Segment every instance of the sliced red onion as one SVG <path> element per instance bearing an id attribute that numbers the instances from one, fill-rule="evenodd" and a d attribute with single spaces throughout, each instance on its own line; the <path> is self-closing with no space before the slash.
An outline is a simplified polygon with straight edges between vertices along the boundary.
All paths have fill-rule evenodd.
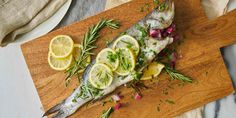
<path id="1" fill-rule="evenodd" d="M 171 34 L 174 30 L 174 28 L 172 27 L 168 27 L 170 28 L 167 28 L 166 32 L 169 34 Z"/>
<path id="2" fill-rule="evenodd" d="M 149 35 L 153 38 L 160 38 L 161 37 L 161 33 L 160 30 L 152 29 L 149 31 Z"/>
<path id="3" fill-rule="evenodd" d="M 135 95 L 135 99 L 138 100 L 139 100 L 143 97 L 139 94 L 137 92 Z"/>
<path id="4" fill-rule="evenodd" d="M 121 97 L 117 94 L 111 96 L 114 101 L 120 101 L 121 99 Z"/>
<path id="5" fill-rule="evenodd" d="M 122 104 L 121 103 L 117 103 L 114 107 L 115 110 L 119 110 L 121 108 Z"/>
<path id="6" fill-rule="evenodd" d="M 169 35 L 168 32 L 164 32 L 160 35 L 163 37 L 167 37 Z"/>
<path id="7" fill-rule="evenodd" d="M 173 36 L 173 40 L 174 42 L 180 40 L 180 35 L 177 34 Z"/>

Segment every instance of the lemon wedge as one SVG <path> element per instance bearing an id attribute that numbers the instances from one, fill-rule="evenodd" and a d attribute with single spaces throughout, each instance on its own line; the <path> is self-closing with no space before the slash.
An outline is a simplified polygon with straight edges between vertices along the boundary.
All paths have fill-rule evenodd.
<path id="1" fill-rule="evenodd" d="M 129 74 L 134 70 L 135 66 L 135 60 L 136 60 L 134 55 L 132 51 L 128 48 L 118 48 L 117 47 L 116 52 L 118 56 L 119 61 L 119 65 L 115 72 L 119 75 L 125 76 Z"/>
<path id="2" fill-rule="evenodd" d="M 107 48 L 103 49 L 97 56 L 96 59 L 96 63 L 102 63 L 107 65 L 113 70 L 111 71 L 115 71 L 117 68 L 119 64 L 118 56 L 117 55 L 115 51 L 109 48 Z"/>
<path id="3" fill-rule="evenodd" d="M 59 35 L 55 37 L 51 40 L 51 41 L 49 45 L 49 51 L 50 51 L 52 56 L 55 58 L 65 58 L 71 54 L 73 50 L 74 46 L 74 43 L 72 39 L 70 39 L 72 38 L 66 35 Z"/>
<path id="4" fill-rule="evenodd" d="M 53 57 L 51 52 L 49 52 L 48 57 L 48 62 L 50 66 L 52 69 L 62 71 L 60 70 L 65 70 L 71 65 L 73 57 L 71 56 L 73 55 L 69 55 L 68 57 L 61 59 L 62 58 L 57 58 Z"/>
<path id="5" fill-rule="evenodd" d="M 76 61 L 80 55 L 81 53 L 82 45 L 78 44 L 74 44 L 74 48 L 72 54 L 75 60 Z M 89 55 L 81 64 L 80 66 L 83 66 L 84 68 L 91 62 L 91 58 Z M 82 69 L 78 71 L 79 74 L 83 72 L 85 70 L 83 69 Z"/>
<path id="6" fill-rule="evenodd" d="M 113 74 L 111 68 L 106 65 L 101 63 L 97 63 L 93 65 L 89 74 L 89 81 L 92 85 L 93 86 L 96 88 L 100 89 L 104 89 L 111 85 L 111 84 L 113 80 Z"/>
<path id="7" fill-rule="evenodd" d="M 112 49 L 113 47 L 114 51 L 115 49 L 120 48 L 124 48 L 124 47 L 128 48 L 134 52 L 136 56 L 139 54 L 140 47 L 139 44 L 136 39 L 129 35 L 124 35 L 120 37 L 114 42 Z"/>
<path id="8" fill-rule="evenodd" d="M 143 77 L 142 75 L 141 80 L 147 80 L 152 79 L 158 76 L 161 72 L 164 67 L 164 65 L 160 63 L 156 62 L 152 62 L 149 66 L 148 64 L 148 67 L 144 69 L 143 73 Z"/>

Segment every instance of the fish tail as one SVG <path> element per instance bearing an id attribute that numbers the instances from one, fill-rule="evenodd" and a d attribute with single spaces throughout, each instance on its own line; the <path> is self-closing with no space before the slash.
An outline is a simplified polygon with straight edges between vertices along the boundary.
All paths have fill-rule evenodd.
<path id="1" fill-rule="evenodd" d="M 56 112 L 60 111 L 60 108 L 61 110 L 63 103 L 64 105 L 64 101 L 60 103 L 51 108 L 44 113 L 42 117 L 47 116 Z"/>

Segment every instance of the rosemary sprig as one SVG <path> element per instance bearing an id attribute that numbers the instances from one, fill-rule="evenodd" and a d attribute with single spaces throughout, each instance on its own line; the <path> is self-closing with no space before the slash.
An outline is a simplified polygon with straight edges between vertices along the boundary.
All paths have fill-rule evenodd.
<path id="1" fill-rule="evenodd" d="M 171 68 L 167 66 L 165 68 L 166 73 L 167 72 L 173 81 L 174 80 L 177 79 L 175 80 L 180 80 L 184 82 L 188 82 L 191 83 L 192 81 L 192 79 L 186 76 Z"/>
<path id="2" fill-rule="evenodd" d="M 82 63 L 91 55 L 93 55 L 92 51 L 91 53 L 90 51 L 98 47 L 95 44 L 95 43 L 99 37 L 99 32 L 102 28 L 107 27 L 114 29 L 118 29 L 119 27 L 119 23 L 113 20 L 108 20 L 104 19 L 100 21 L 100 22 L 93 26 L 89 28 L 88 32 L 86 32 L 85 36 L 84 34 L 84 38 L 82 42 L 82 50 L 80 52 L 80 56 L 76 59 L 76 63 L 72 65 L 69 69 L 67 69 L 65 73 L 67 73 L 66 80 L 66 81 L 70 78 L 75 75 L 78 75 L 78 71 L 85 68 L 86 66 Z"/>
<path id="3" fill-rule="evenodd" d="M 110 108 L 106 111 L 103 111 L 103 114 L 99 117 L 102 118 L 109 118 L 110 114 L 114 111 L 112 107 L 108 107 Z"/>

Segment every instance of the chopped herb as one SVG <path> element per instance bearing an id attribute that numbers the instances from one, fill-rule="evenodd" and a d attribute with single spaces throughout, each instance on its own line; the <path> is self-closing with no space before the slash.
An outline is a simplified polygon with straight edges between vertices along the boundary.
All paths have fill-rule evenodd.
<path id="1" fill-rule="evenodd" d="M 133 44 L 127 41 L 121 40 L 121 42 L 125 43 L 127 48 L 131 49 L 133 45 Z"/>
<path id="2" fill-rule="evenodd" d="M 120 36 L 125 35 L 127 34 L 126 30 L 125 32 L 120 33 Z"/>
<path id="3" fill-rule="evenodd" d="M 182 74 L 171 68 L 167 66 L 166 65 L 165 70 L 169 75 L 171 78 L 171 80 L 176 80 L 174 79 L 180 80 L 184 82 L 187 82 L 192 83 L 192 79 Z"/>
<path id="4" fill-rule="evenodd" d="M 160 102 L 163 103 L 163 102 L 160 98 Z"/>
<path id="5" fill-rule="evenodd" d="M 139 11 L 142 12 L 144 12 L 144 7 L 142 6 Z"/>
<path id="6" fill-rule="evenodd" d="M 168 92 L 166 91 L 163 93 L 166 95 L 168 95 Z"/>
<path id="7" fill-rule="evenodd" d="M 160 1 L 158 0 L 153 0 L 154 3 L 158 5 L 160 4 Z"/>
<path id="8" fill-rule="evenodd" d="M 72 101 L 72 102 L 76 103 L 78 101 L 74 98 Z"/>
<path id="9" fill-rule="evenodd" d="M 113 99 L 111 98 L 110 97 L 109 102 L 113 102 Z"/>
<path id="10" fill-rule="evenodd" d="M 157 42 L 154 42 L 153 45 L 157 45 Z"/>
<path id="11" fill-rule="evenodd" d="M 169 87 L 167 88 L 174 89 L 171 85 L 166 85 Z"/>
<path id="12" fill-rule="evenodd" d="M 131 67 L 130 61 L 126 58 L 128 57 L 125 57 L 121 49 L 119 51 L 118 49 L 117 56 L 118 54 L 118 58 L 120 62 L 121 63 L 119 63 L 122 68 L 122 69 L 127 70 L 129 70 Z"/>
<path id="13" fill-rule="evenodd" d="M 167 9 L 168 5 L 166 5 L 166 2 L 164 2 L 160 4 L 159 9 L 161 11 L 163 11 Z"/>
<path id="14" fill-rule="evenodd" d="M 109 51 L 107 57 L 108 58 L 110 62 L 115 62 L 118 57 L 117 54 L 115 54 Z"/>
<path id="15" fill-rule="evenodd" d="M 142 12 L 149 11 L 150 4 L 149 3 L 145 3 L 144 6 L 140 7 L 140 10 L 138 11 Z"/>
<path id="16" fill-rule="evenodd" d="M 160 22 L 164 23 L 163 22 L 165 21 L 164 17 L 160 17 Z"/>
<path id="17" fill-rule="evenodd" d="M 145 46 L 145 42 L 144 41 L 145 39 L 148 35 L 148 29 L 146 28 L 141 26 L 140 24 L 136 24 L 135 26 L 137 30 L 138 30 L 142 33 L 141 34 L 138 39 L 138 40 L 141 46 Z"/>
<path id="18" fill-rule="evenodd" d="M 164 100 L 168 103 L 170 104 L 174 104 L 176 103 L 172 100 L 166 99 L 168 100 Z"/>
<path id="19" fill-rule="evenodd" d="M 103 106 L 108 102 L 105 101 L 103 101 L 101 105 Z"/>
<path id="20" fill-rule="evenodd" d="M 108 107 L 110 108 L 106 111 L 103 111 L 102 116 L 101 114 L 100 118 L 109 118 L 110 114 L 115 111 L 113 109 L 112 107 Z"/>
<path id="21" fill-rule="evenodd" d="M 111 42 L 110 40 L 106 40 L 106 46 L 108 47 Z"/>
<path id="22" fill-rule="evenodd" d="M 145 52 L 143 51 L 141 51 L 138 58 L 137 63 L 136 67 L 137 66 L 138 67 L 142 67 L 143 66 L 146 59 L 145 54 Z"/>
<path id="23" fill-rule="evenodd" d="M 158 105 L 157 107 L 157 111 L 159 112 L 160 111 L 160 107 Z"/>

